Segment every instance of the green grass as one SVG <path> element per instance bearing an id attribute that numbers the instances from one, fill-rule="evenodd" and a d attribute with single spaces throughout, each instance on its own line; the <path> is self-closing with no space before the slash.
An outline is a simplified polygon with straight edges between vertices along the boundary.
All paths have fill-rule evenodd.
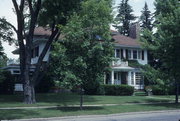
<path id="1" fill-rule="evenodd" d="M 118 104 L 115 106 L 104 106 L 88 107 L 84 107 L 82 111 L 77 107 L 64 107 L 45 109 L 22 109 L 12 110 L 14 109 L 8 110 L 0 110 L 0 120 L 6 119 L 12 119 L 31 118 L 47 117 L 68 116 L 84 115 L 103 114 L 109 114 L 127 112 L 147 111 L 158 110 L 180 109 L 180 105 L 170 104 L 165 103 L 174 100 L 174 96 L 150 96 L 152 97 L 144 96 L 96 96 L 84 95 L 84 105 L 109 104 Z M 34 106 L 62 106 L 75 105 L 79 105 L 80 98 L 79 95 L 70 93 L 65 93 L 57 94 L 53 93 L 49 93 L 47 94 L 38 94 L 36 95 L 37 103 L 32 105 L 23 104 L 22 101 L 23 98 L 22 95 L 0 95 L 0 108 L 5 107 L 13 107 Z M 137 103 L 155 103 L 158 102 L 164 102 L 161 104 L 149 104 L 143 105 Z M 133 104 L 131 105 L 126 105 L 128 104 Z"/>
<path id="2" fill-rule="evenodd" d="M 46 94 L 38 94 L 36 95 L 37 103 L 35 104 L 30 105 L 24 104 L 22 103 L 23 97 L 22 95 L 0 95 L 0 107 L 16 107 L 33 106 L 52 106 L 57 105 L 61 106 L 72 105 L 78 105 L 79 103 L 80 98 L 79 95 L 75 94 L 68 93 L 62 94 L 64 93 L 57 94 L 53 93 L 50 93 Z M 171 101 L 175 98 L 171 97 L 157 96 L 157 98 L 150 98 L 146 96 L 95 96 L 85 95 L 84 98 L 84 103 L 85 105 L 102 104 L 115 104 L 134 103 L 139 103 L 158 102 L 166 102 Z"/>
<path id="3" fill-rule="evenodd" d="M 85 109 L 81 110 L 77 107 L 61 108 L 43 109 L 36 109 L 12 110 L 1 110 L 0 115 L 0 120 L 18 119 L 27 118 L 40 118 L 45 117 L 43 118 L 50 117 L 55 117 L 68 116 L 87 115 L 107 114 L 121 113 L 128 112 L 148 111 L 157 110 L 162 110 L 179 109 L 180 107 L 180 105 L 170 104 L 158 104 L 154 105 L 150 104 L 152 105 L 125 105 L 113 106 L 95 107 L 85 107 L 83 108 Z"/>

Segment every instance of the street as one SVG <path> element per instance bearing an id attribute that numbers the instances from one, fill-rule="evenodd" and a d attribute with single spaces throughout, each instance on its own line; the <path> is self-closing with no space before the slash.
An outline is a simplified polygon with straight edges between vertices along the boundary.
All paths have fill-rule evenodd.
<path id="1" fill-rule="evenodd" d="M 125 113 L 119 114 L 103 115 L 99 115 L 77 116 L 61 117 L 55 118 L 41 119 L 25 120 L 28 121 L 180 121 L 180 110 L 170 110 L 168 111 L 160 111 L 142 112 Z"/>

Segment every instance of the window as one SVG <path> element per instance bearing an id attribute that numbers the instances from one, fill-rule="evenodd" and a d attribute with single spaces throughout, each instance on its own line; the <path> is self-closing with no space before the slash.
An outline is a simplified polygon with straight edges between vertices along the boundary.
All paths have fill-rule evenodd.
<path id="1" fill-rule="evenodd" d="M 142 49 L 142 60 L 144 60 L 144 51 Z"/>
<path id="2" fill-rule="evenodd" d="M 141 73 L 139 72 L 134 73 L 136 74 L 136 85 L 141 85 Z"/>
<path id="3" fill-rule="evenodd" d="M 128 49 L 125 50 L 126 55 L 126 59 L 128 59 Z"/>
<path id="4" fill-rule="evenodd" d="M 138 51 L 138 59 L 141 59 L 142 53 L 141 55 L 142 51 Z"/>
<path id="5" fill-rule="evenodd" d="M 133 50 L 133 59 L 137 59 L 137 50 Z"/>
<path id="6" fill-rule="evenodd" d="M 39 47 L 38 45 L 35 49 L 35 57 L 38 57 L 39 55 Z"/>
<path id="7" fill-rule="evenodd" d="M 39 56 L 39 46 L 36 47 L 31 50 L 31 57 L 34 58 Z"/>
<path id="8" fill-rule="evenodd" d="M 135 73 L 131 72 L 131 84 L 134 85 L 134 74 Z"/>
<path id="9" fill-rule="evenodd" d="M 114 72 L 114 80 L 118 79 L 117 78 L 117 74 L 118 73 Z"/>
<path id="10" fill-rule="evenodd" d="M 115 57 L 120 58 L 120 49 L 115 49 L 115 54 L 116 52 Z"/>
<path id="11" fill-rule="evenodd" d="M 121 59 L 124 59 L 123 53 L 123 49 L 121 49 Z"/>
<path id="12" fill-rule="evenodd" d="M 128 50 L 128 59 L 131 59 L 131 50 Z"/>

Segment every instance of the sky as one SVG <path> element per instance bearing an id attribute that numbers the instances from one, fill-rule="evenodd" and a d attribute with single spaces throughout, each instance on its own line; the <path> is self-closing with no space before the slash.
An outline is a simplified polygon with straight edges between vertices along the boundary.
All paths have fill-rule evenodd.
<path id="1" fill-rule="evenodd" d="M 16 22 L 16 17 L 13 11 L 13 7 L 12 2 L 11 0 L 0 0 L 0 17 L 4 17 L 15 26 L 17 25 Z M 153 6 L 154 0 L 129 0 L 129 4 L 131 5 L 133 10 L 134 10 L 134 15 L 136 16 L 140 16 L 141 14 L 142 9 L 144 6 L 145 2 L 147 2 L 149 9 L 152 12 L 154 12 L 154 4 Z M 8 58 L 13 58 L 17 59 L 19 57 L 16 55 L 14 55 L 11 53 L 14 49 L 15 51 L 15 46 L 9 46 L 8 43 L 3 43 L 4 51 L 7 54 Z M 115 4 L 114 6 L 116 9 L 116 6 L 120 4 L 121 0 L 114 0 Z"/>

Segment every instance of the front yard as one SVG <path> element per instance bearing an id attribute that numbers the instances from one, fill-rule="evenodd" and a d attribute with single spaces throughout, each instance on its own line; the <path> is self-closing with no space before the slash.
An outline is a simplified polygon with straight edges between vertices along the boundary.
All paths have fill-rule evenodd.
<path id="1" fill-rule="evenodd" d="M 80 110 L 78 106 L 80 98 L 79 95 L 75 94 L 58 94 L 51 93 L 47 94 L 37 94 L 37 104 L 29 105 L 24 104 L 20 101 L 22 101 L 22 96 L 20 95 L 0 95 L 0 120 L 5 119 L 13 119 L 28 118 L 49 117 L 66 116 L 83 115 L 104 114 L 109 114 L 127 112 L 147 111 L 158 110 L 180 109 L 180 105 L 169 103 L 170 102 L 174 101 L 174 96 L 120 96 L 93 96 L 85 95 L 84 98 L 84 106 L 83 110 Z M 20 109 L 3 109 L 1 108 L 14 107 L 40 107 L 43 106 L 58 106 L 55 108 L 51 108 L 41 109 L 37 108 L 33 109 L 28 108 Z"/>

